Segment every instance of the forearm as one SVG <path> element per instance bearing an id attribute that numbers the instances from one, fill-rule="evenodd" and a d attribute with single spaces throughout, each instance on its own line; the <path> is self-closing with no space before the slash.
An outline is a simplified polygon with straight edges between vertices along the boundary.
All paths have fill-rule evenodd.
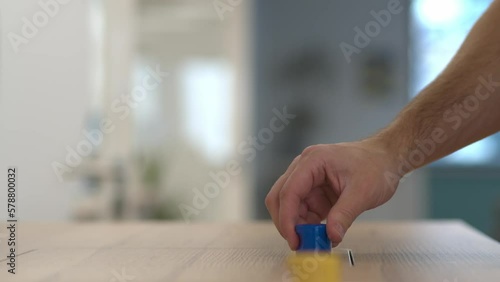
<path id="1" fill-rule="evenodd" d="M 384 145 L 398 164 L 405 162 L 404 168 L 399 167 L 399 174 L 403 174 L 449 154 L 461 148 L 496 132 L 500 130 L 500 1 L 495 1 L 490 8 L 476 24 L 452 61 L 439 77 L 428 86 L 402 111 L 392 124 L 370 139 Z"/>

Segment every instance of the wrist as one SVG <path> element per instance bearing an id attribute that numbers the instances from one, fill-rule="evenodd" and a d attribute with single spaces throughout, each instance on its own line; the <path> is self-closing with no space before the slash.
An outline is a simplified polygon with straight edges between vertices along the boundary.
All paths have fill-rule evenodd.
<path id="1" fill-rule="evenodd" d="M 385 166 L 385 170 L 393 175 L 397 175 L 400 179 L 406 174 L 410 172 L 413 168 L 405 166 L 403 160 L 402 156 L 396 146 L 384 137 L 375 135 L 364 140 L 360 141 L 360 143 L 369 148 L 373 152 L 380 156 Z"/>

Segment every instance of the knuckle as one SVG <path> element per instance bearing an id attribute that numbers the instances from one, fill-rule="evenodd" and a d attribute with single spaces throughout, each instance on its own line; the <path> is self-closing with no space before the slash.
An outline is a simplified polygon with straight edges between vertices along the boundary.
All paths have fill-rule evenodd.
<path id="1" fill-rule="evenodd" d="M 313 146 L 309 146 L 304 149 L 301 155 L 304 156 L 308 156 L 315 152 L 319 149 L 320 146 L 318 145 L 311 145 Z"/>
<path id="2" fill-rule="evenodd" d="M 301 155 L 297 155 L 293 160 L 290 165 L 291 166 L 299 161 L 301 157 Z"/>
<path id="3" fill-rule="evenodd" d="M 273 201 L 272 196 L 270 193 L 265 197 L 265 204 L 268 209 L 271 207 Z"/>

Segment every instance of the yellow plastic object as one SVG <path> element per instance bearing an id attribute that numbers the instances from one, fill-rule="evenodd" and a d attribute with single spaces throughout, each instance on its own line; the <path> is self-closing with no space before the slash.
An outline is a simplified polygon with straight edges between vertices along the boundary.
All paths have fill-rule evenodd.
<path id="1" fill-rule="evenodd" d="M 287 260 L 287 267 L 289 271 L 283 281 L 304 282 L 341 282 L 341 272 L 342 264 L 340 256 L 336 254 L 319 252 L 315 253 L 311 252 L 303 252 L 299 253 L 295 253 L 289 256 Z"/>

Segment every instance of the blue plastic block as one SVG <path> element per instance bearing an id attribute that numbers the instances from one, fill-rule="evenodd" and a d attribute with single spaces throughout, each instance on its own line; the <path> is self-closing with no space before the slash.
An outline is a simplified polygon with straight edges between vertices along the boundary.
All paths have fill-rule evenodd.
<path id="1" fill-rule="evenodd" d="M 295 229 L 299 237 L 300 241 L 297 251 L 331 251 L 331 242 L 327 235 L 326 228 L 326 224 L 299 224 L 301 225 L 296 225 Z"/>

